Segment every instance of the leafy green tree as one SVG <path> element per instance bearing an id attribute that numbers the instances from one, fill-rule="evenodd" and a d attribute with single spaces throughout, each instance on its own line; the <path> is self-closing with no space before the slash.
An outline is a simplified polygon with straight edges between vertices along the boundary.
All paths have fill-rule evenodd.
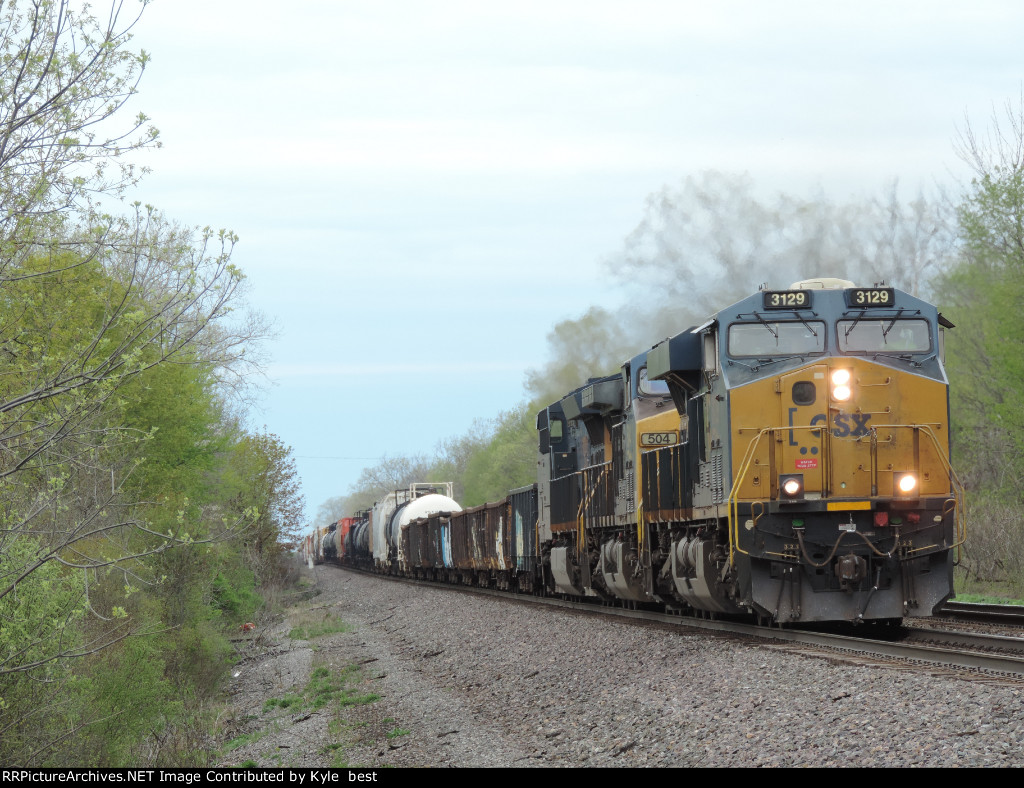
<path id="1" fill-rule="evenodd" d="M 38 236 L 40 226 L 55 230 L 69 211 L 89 210 L 99 197 L 120 194 L 144 173 L 124 154 L 158 145 L 158 132 L 143 113 L 127 118 L 124 105 L 135 94 L 149 55 L 129 49 L 131 32 L 150 0 L 139 0 L 135 15 L 125 15 L 123 0 L 111 1 L 109 14 L 93 17 L 90 6 L 65 0 L 6 0 L 0 8 L 0 96 L 0 243 L 4 248 L 2 265 L 25 255 L 24 240 Z M 60 245 L 59 233 L 48 232 L 46 243 Z"/>
<path id="2" fill-rule="evenodd" d="M 223 393 L 238 393 L 254 369 L 252 350 L 269 329 L 259 316 L 239 313 L 245 279 L 231 261 L 236 237 L 228 231 L 180 227 L 149 206 L 130 205 L 120 214 L 107 212 L 143 174 L 129 154 L 160 143 L 146 116 L 126 114 L 149 57 L 131 49 L 131 32 L 150 0 L 132 6 L 117 0 L 96 17 L 85 4 L 61 0 L 5 0 L 0 6 L 0 570 L 0 762 L 116 765 L 137 756 L 140 737 L 156 736 L 160 719 L 177 714 L 168 704 L 167 686 L 208 693 L 223 668 L 229 647 L 216 633 L 220 611 L 247 607 L 241 554 L 218 541 L 255 524 L 249 507 L 236 507 L 219 484 L 239 438 L 222 412 Z M 134 675 L 153 692 L 131 691 L 117 698 Z M 231 489 L 234 502 L 243 497 L 241 481 Z M 250 493 L 254 505 L 266 496 Z"/>
<path id="3" fill-rule="evenodd" d="M 409 481 L 444 482 L 449 481 L 453 482 L 453 497 L 461 503 L 466 497 L 466 473 L 471 463 L 491 442 L 498 424 L 499 419 L 476 419 L 464 435 L 447 439 L 440 442 L 435 450 L 435 456 L 419 480 L 413 479 Z"/>
<path id="4" fill-rule="evenodd" d="M 304 502 L 291 449 L 272 433 L 244 434 L 232 450 L 223 480 L 228 490 L 233 488 L 238 491 L 229 499 L 237 512 L 254 511 L 254 521 L 242 537 L 246 547 L 247 563 L 254 570 L 258 582 L 268 582 L 276 579 L 282 569 L 279 562 L 285 549 L 292 549 L 298 544 L 304 521 Z"/>
<path id="5" fill-rule="evenodd" d="M 961 427 L 956 441 L 976 481 L 1001 491 L 1010 491 L 1020 501 L 1020 483 L 1024 478 L 1024 413 L 1020 404 L 1024 395 L 1024 356 L 1020 351 L 1024 334 L 1018 315 L 1024 302 L 1024 95 L 1017 104 L 1006 103 L 1003 116 L 994 115 L 988 135 L 978 138 L 968 123 L 958 142 L 958 152 L 975 172 L 958 208 L 963 255 L 960 263 L 942 281 L 941 291 L 956 327 L 949 339 L 949 363 L 954 401 L 954 413 Z"/>
<path id="6" fill-rule="evenodd" d="M 6 374 L 0 391 L 0 480 L 7 506 L 4 527 L 10 539 L 33 533 L 40 546 L 31 560 L 20 564 L 5 561 L 0 569 L 0 599 L 12 593 L 25 577 L 51 561 L 81 573 L 163 549 L 167 540 L 189 540 L 188 528 L 181 522 L 159 533 L 126 508 L 121 484 L 132 467 L 131 445 L 147 434 L 123 423 L 127 385 L 171 359 L 189 363 L 196 361 L 196 342 L 204 327 L 228 311 L 234 275 L 229 272 L 226 260 L 205 261 L 199 268 L 174 264 L 170 287 L 162 295 L 127 289 L 130 287 L 96 264 L 68 266 L 2 285 L 3 298 L 24 311 L 5 315 L 0 326 L 0 347 L 7 351 Z M 0 671 L 16 669 L 0 655 Z M 205 262 L 217 269 L 208 279 Z"/>
<path id="7" fill-rule="evenodd" d="M 989 127 L 984 134 L 976 134 L 969 120 L 956 141 L 956 151 L 974 173 L 963 191 L 958 210 L 961 256 L 957 264 L 936 282 L 944 313 L 957 325 L 947 336 L 947 368 L 950 380 L 954 462 L 968 489 L 969 533 L 963 567 L 969 580 L 1002 581 L 1024 590 L 1024 518 L 1021 511 L 1024 474 L 1024 357 L 1020 350 L 1024 337 L 1019 317 L 1024 300 L 1024 95 L 993 113 Z"/>
<path id="8" fill-rule="evenodd" d="M 415 482 L 452 482 L 454 499 L 464 506 L 473 506 L 503 498 L 509 490 L 533 483 L 536 479 L 537 439 L 534 420 L 537 407 L 524 403 L 492 419 L 477 419 L 466 434 L 440 442 L 433 457 L 386 457 L 375 465 L 365 469 L 347 495 L 330 499 L 321 506 L 318 523 L 325 524 L 370 507 L 387 493 L 404 488 Z"/>
<path id="9" fill-rule="evenodd" d="M 525 385 L 533 400 L 548 404 L 557 400 L 585 383 L 590 378 L 612 374 L 641 347 L 634 335 L 636 328 L 628 329 L 628 315 L 617 314 L 601 307 L 592 307 L 579 319 L 568 319 L 557 323 L 547 336 L 549 361 L 541 367 L 527 371 Z"/>
<path id="10" fill-rule="evenodd" d="M 523 402 L 514 409 L 500 414 L 496 421 L 496 428 L 491 439 L 468 459 L 463 477 L 464 496 L 460 501 L 465 506 L 475 506 L 487 502 L 501 500 L 511 490 L 534 483 L 537 476 L 537 436 L 535 419 L 538 408 Z"/>
<path id="11" fill-rule="evenodd" d="M 193 364 L 163 364 L 132 382 L 122 393 L 124 404 L 122 419 L 125 427 L 144 439 L 138 447 L 137 463 L 125 485 L 136 496 L 158 497 L 160 501 L 179 501 L 186 499 L 199 503 L 216 494 L 211 489 L 219 463 L 237 436 L 226 423 L 224 410 L 213 373 L 207 365 L 198 362 Z"/>

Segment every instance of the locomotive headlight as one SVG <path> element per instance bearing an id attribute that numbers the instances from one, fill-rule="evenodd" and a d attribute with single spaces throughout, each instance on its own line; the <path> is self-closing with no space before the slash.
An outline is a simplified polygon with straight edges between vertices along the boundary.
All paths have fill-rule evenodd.
<path id="1" fill-rule="evenodd" d="M 894 475 L 895 491 L 897 495 L 906 496 L 912 495 L 917 491 L 918 481 L 916 474 L 912 473 L 898 473 Z"/>
<path id="2" fill-rule="evenodd" d="M 782 474 L 779 478 L 780 499 L 785 500 L 802 500 L 804 491 L 803 474 Z"/>
<path id="3" fill-rule="evenodd" d="M 853 393 L 850 384 L 852 376 L 850 371 L 846 369 L 837 369 L 832 372 L 831 381 L 833 386 L 832 391 L 832 396 L 834 400 L 842 402 L 848 401 Z"/>

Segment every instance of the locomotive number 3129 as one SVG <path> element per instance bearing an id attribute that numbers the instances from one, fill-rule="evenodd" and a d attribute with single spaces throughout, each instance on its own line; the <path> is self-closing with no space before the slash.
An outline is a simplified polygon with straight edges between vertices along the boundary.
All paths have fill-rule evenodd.
<path id="1" fill-rule="evenodd" d="M 767 309 L 794 308 L 809 307 L 809 296 L 808 291 L 794 290 L 792 291 L 768 291 L 764 292 L 763 306 Z"/>

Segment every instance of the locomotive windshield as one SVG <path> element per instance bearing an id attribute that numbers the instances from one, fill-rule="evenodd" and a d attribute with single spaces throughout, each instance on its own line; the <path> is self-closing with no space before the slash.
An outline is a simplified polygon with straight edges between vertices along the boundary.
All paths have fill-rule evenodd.
<path id="1" fill-rule="evenodd" d="M 738 323 L 730 326 L 728 336 L 728 352 L 730 356 L 739 357 L 747 356 L 760 357 L 805 355 L 825 352 L 825 324 L 818 321 L 804 321 L 776 322 L 762 321 L 754 323 Z"/>
<path id="2" fill-rule="evenodd" d="M 890 352 L 903 353 L 928 352 L 930 348 L 930 335 L 928 321 L 921 319 L 876 319 L 864 319 L 844 320 L 838 321 L 838 334 L 839 348 L 844 352 Z"/>
<path id="3" fill-rule="evenodd" d="M 667 396 L 669 392 L 668 384 L 664 381 L 660 380 L 649 380 L 647 373 L 647 367 L 642 367 L 639 373 L 638 382 L 638 388 L 640 393 L 646 395 L 659 396 Z"/>

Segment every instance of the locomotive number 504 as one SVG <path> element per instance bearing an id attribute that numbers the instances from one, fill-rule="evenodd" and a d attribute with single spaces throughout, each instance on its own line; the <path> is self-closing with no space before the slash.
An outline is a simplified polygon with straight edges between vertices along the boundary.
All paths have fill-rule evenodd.
<path id="1" fill-rule="evenodd" d="M 640 445 L 645 447 L 677 445 L 679 436 L 677 432 L 650 432 L 648 433 L 641 433 L 640 440 Z"/>

